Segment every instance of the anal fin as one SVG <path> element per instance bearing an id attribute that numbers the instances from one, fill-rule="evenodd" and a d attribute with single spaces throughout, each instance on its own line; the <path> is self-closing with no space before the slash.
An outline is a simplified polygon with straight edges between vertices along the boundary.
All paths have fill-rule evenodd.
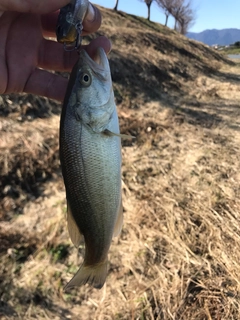
<path id="1" fill-rule="evenodd" d="M 118 214 L 114 229 L 113 236 L 115 237 L 119 235 L 122 229 L 123 221 L 123 210 L 122 201 L 121 199 L 119 207 Z"/>
<path id="2" fill-rule="evenodd" d="M 69 203 L 67 203 L 67 220 L 69 235 L 74 246 L 78 248 L 80 244 L 82 241 L 82 237 L 83 237 L 79 230 L 79 229 L 73 217 Z"/>

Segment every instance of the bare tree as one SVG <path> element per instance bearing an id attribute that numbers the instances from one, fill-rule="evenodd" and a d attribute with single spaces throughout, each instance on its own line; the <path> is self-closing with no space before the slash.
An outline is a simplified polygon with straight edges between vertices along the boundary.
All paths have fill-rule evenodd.
<path id="1" fill-rule="evenodd" d="M 193 11 L 191 3 L 191 0 L 185 3 L 185 1 L 183 0 L 175 0 L 178 1 L 178 6 L 176 6 L 175 10 L 173 13 L 173 15 L 175 19 L 175 30 L 178 30 L 180 33 L 185 34 L 186 34 L 190 26 L 194 23 L 195 17 L 194 11 Z"/>
<path id="2" fill-rule="evenodd" d="M 177 28 L 176 28 L 180 33 L 185 35 L 188 31 L 191 26 L 193 25 L 195 18 L 191 15 L 183 15 L 185 16 L 180 16 L 179 22 L 177 24 Z"/>
<path id="3" fill-rule="evenodd" d="M 148 10 L 148 15 L 147 19 L 150 20 L 150 11 L 151 5 L 153 2 L 153 0 L 144 0 L 145 4 L 146 3 Z"/>
<path id="4" fill-rule="evenodd" d="M 116 3 L 114 8 L 113 8 L 116 12 L 118 8 L 118 6 L 119 0 L 116 0 Z"/>
<path id="5" fill-rule="evenodd" d="M 171 15 L 174 9 L 175 0 L 156 0 L 157 3 L 162 10 L 163 10 L 166 17 L 165 22 L 165 26 L 167 26 L 169 16 Z"/>
<path id="6" fill-rule="evenodd" d="M 174 17 L 175 21 L 174 25 L 174 29 L 179 31 L 180 33 L 185 34 L 186 34 L 189 28 L 193 23 L 195 19 L 195 15 L 192 6 L 191 0 L 155 0 L 159 6 L 164 12 L 165 16 L 166 16 L 165 25 L 167 25 L 168 19 L 171 14 Z"/>
<path id="7" fill-rule="evenodd" d="M 173 6 L 172 11 L 171 13 L 175 20 L 174 26 L 174 30 L 177 30 L 177 26 L 181 13 L 182 8 L 184 5 L 185 0 L 174 0 L 174 2 Z"/>

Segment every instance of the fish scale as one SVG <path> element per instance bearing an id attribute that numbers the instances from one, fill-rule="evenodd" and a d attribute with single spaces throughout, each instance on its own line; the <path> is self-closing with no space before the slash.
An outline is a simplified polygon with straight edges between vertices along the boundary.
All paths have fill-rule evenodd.
<path id="1" fill-rule="evenodd" d="M 93 141 L 91 131 L 77 122 L 78 130 L 77 131 L 70 121 L 67 131 L 69 132 L 65 139 L 68 141 L 68 147 L 64 154 L 66 154 L 66 161 L 68 164 L 66 171 L 66 186 L 67 198 L 71 204 L 71 210 L 78 225 L 83 229 L 87 229 L 84 236 L 87 237 L 87 232 L 92 234 L 95 230 L 90 229 L 91 225 L 86 225 L 86 216 L 79 215 L 77 211 L 88 212 L 93 216 L 100 213 L 104 214 L 108 209 L 109 214 L 115 218 L 104 221 L 105 225 L 101 230 L 107 229 L 107 233 L 110 233 L 109 229 L 114 227 L 116 216 L 116 208 L 119 203 L 119 188 L 120 182 L 119 162 L 116 156 L 118 151 L 115 145 L 117 145 L 116 140 L 120 139 L 117 137 L 106 137 L 102 134 L 95 134 Z M 116 177 L 113 179 L 109 179 L 109 165 L 113 166 L 113 173 Z M 110 146 L 112 153 L 107 152 Z M 105 226 L 108 222 L 110 226 Z M 93 224 L 95 229 L 97 224 Z M 81 125 L 81 130 L 78 129 Z M 106 199 L 103 201 L 103 196 Z"/>

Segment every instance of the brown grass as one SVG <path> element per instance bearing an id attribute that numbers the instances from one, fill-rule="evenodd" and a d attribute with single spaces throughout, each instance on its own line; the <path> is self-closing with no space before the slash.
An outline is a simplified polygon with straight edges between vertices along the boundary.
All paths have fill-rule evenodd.
<path id="1" fill-rule="evenodd" d="M 104 319 L 219 320 L 240 319 L 240 165 L 239 161 L 240 137 L 239 107 L 240 97 L 240 68 L 199 43 L 190 41 L 168 29 L 133 16 L 102 9 L 104 17 L 102 32 L 108 35 L 113 43 L 113 51 L 110 58 L 122 132 L 136 135 L 136 140 L 123 142 L 123 182 L 124 224 L 121 236 L 113 241 L 109 257 L 109 273 L 106 284 L 100 291 L 85 286 L 67 293 L 63 293 L 63 287 L 76 271 L 82 260 L 84 248 L 80 247 L 77 254 L 68 236 L 65 218 L 66 209 L 64 188 L 60 172 L 58 154 L 58 134 L 60 106 L 53 102 L 27 95 L 2 96 L 0 126 L 1 131 L 0 146 L 1 180 L 0 211 L 0 319 Z"/>

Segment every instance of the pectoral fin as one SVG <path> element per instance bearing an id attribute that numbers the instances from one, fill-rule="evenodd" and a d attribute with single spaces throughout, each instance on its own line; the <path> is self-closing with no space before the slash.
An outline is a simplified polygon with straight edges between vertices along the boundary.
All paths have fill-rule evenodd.
<path id="1" fill-rule="evenodd" d="M 123 139 L 130 139 L 135 138 L 134 136 L 122 134 L 114 133 L 107 129 L 106 129 L 102 132 L 105 134 L 109 136 L 115 136 L 119 137 Z"/>
<path id="2" fill-rule="evenodd" d="M 71 209 L 69 205 L 69 203 L 67 203 L 67 219 L 68 229 L 71 240 L 74 245 L 74 246 L 78 248 L 82 240 L 82 234 L 81 234 L 77 225 L 72 215 Z"/>

